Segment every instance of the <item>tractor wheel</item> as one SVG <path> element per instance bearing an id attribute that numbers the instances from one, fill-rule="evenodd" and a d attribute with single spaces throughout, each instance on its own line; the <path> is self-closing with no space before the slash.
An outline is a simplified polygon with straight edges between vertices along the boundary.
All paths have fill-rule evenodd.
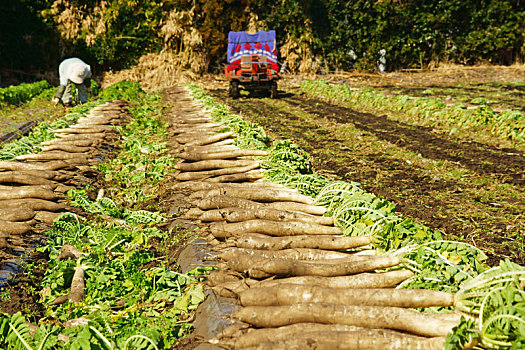
<path id="1" fill-rule="evenodd" d="M 231 83 L 230 81 L 229 92 L 229 96 L 235 99 L 240 97 L 239 89 L 239 85 L 238 82 L 234 81 L 232 81 Z"/>
<path id="2" fill-rule="evenodd" d="M 271 88 L 270 91 L 270 97 L 273 99 L 277 98 L 277 82 L 272 82 Z"/>

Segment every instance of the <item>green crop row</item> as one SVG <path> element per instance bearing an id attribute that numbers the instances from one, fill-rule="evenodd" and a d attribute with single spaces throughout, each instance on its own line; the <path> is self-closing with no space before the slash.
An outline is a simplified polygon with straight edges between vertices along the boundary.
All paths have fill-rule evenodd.
<path id="1" fill-rule="evenodd" d="M 343 102 L 352 107 L 365 107 L 403 113 L 413 118 L 420 124 L 435 127 L 444 127 L 451 133 L 458 129 L 479 131 L 503 139 L 508 139 L 521 143 L 525 143 L 525 115 L 519 111 L 509 110 L 501 112 L 494 111 L 489 105 L 483 104 L 474 108 L 468 108 L 462 104 L 449 105 L 439 98 L 415 98 L 405 95 L 388 96 L 370 88 L 351 88 L 345 84 L 330 84 L 322 80 L 311 80 L 301 83 L 301 89 L 305 92 L 322 96 L 334 100 Z"/>
<path id="2" fill-rule="evenodd" d="M 46 80 L 43 80 L 38 82 L 32 83 L 24 83 L 17 85 L 11 86 L 4 88 L 0 88 L 0 103 L 6 103 L 10 104 L 17 105 L 24 102 L 29 100 L 41 94 L 44 90 L 52 88 Z"/>
<path id="3" fill-rule="evenodd" d="M 461 348 L 468 340 L 475 339 L 486 348 L 511 349 L 523 348 L 525 344 L 525 322 L 522 317 L 525 311 L 525 294 L 522 289 L 525 284 L 525 267 L 502 260 L 501 265 L 490 269 L 484 263 L 486 255 L 475 247 L 465 243 L 443 240 L 441 233 L 402 216 L 396 212 L 393 204 L 360 188 L 359 184 L 336 181 L 313 173 L 308 154 L 289 140 L 262 143 L 243 140 L 242 144 L 251 144 L 270 151 L 270 156 L 261 158 L 267 180 L 282 184 L 314 198 L 316 203 L 328 208 L 327 215 L 334 217 L 336 224 L 342 228 L 344 235 L 372 235 L 374 248 L 382 254 L 402 257 L 403 267 L 411 270 L 416 274 L 397 288 L 417 288 L 447 291 L 457 295 L 456 308 L 429 308 L 422 311 L 433 312 L 462 311 L 469 315 L 447 338 L 446 349 Z M 194 98 L 198 99 L 216 120 L 237 120 L 240 127 L 247 125 L 252 132 L 257 129 L 256 124 L 246 122 L 206 94 L 204 90 L 192 84 L 190 89 Z M 254 136 L 255 141 L 267 137 L 263 132 Z"/>

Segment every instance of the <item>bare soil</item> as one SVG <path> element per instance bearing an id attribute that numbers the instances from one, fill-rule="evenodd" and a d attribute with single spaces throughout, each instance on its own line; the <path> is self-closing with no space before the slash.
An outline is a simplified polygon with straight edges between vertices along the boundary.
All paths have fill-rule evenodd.
<path id="1" fill-rule="evenodd" d="M 28 256 L 26 261 L 31 267 L 31 273 L 26 273 L 22 272 L 18 274 L 10 284 L 9 288 L 2 292 L 0 296 L 0 312 L 9 314 L 13 314 L 20 311 L 27 316 L 29 322 L 35 322 L 40 318 L 44 317 L 45 313 L 44 307 L 37 302 L 40 298 L 38 291 L 40 283 L 48 266 L 47 262 L 49 258 L 45 254 L 34 251 Z"/>

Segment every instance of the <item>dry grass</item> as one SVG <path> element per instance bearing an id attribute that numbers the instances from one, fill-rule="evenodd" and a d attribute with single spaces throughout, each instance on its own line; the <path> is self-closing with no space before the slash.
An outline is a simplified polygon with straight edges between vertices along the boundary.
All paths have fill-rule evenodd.
<path id="1" fill-rule="evenodd" d="M 79 6 L 76 1 L 60 0 L 55 0 L 53 3 L 49 12 L 44 13 L 44 17 L 50 16 L 55 17 L 58 32 L 66 40 L 77 40 L 82 32 L 87 33 L 84 40 L 88 46 L 94 46 L 97 38 L 105 34 L 107 28 L 106 23 L 105 13 L 107 5 L 107 1 L 103 1 L 90 12 L 88 12 L 86 6 Z"/>
<path id="2" fill-rule="evenodd" d="M 196 80 L 206 68 L 206 56 L 202 49 L 203 39 L 194 22 L 195 14 L 195 8 L 184 11 L 173 10 L 168 13 L 161 23 L 160 33 L 165 45 L 164 49 L 159 53 L 148 53 L 141 57 L 137 65 L 130 69 L 117 72 L 104 73 L 103 87 L 122 80 L 139 81 L 144 89 L 148 91 L 162 89 L 180 83 Z"/>
<path id="3" fill-rule="evenodd" d="M 206 56 L 202 49 L 203 38 L 200 32 L 196 29 L 195 16 L 194 11 L 194 7 L 189 10 L 185 11 L 172 10 L 162 22 L 160 33 L 163 38 L 165 45 L 164 51 L 175 53 L 175 60 L 178 66 L 189 69 L 194 73 L 199 73 L 203 72 L 206 66 Z"/>
<path id="4" fill-rule="evenodd" d="M 256 33 L 263 28 L 264 24 L 260 21 L 259 20 L 258 15 L 255 13 L 250 13 L 249 21 L 246 32 L 251 34 L 255 34 Z"/>
<path id="5" fill-rule="evenodd" d="M 434 85 L 446 86 L 455 86 L 461 83 L 472 84 L 477 84 L 491 82 L 502 82 L 525 81 L 525 64 L 516 64 L 509 66 L 483 65 L 467 66 L 452 64 L 442 64 L 436 68 L 429 70 L 401 70 L 384 74 L 356 72 L 334 72 L 330 75 L 332 79 L 343 79 L 349 84 L 377 86 L 391 85 L 400 86 L 430 86 Z"/>
<path id="6" fill-rule="evenodd" d="M 284 44 L 280 48 L 280 56 L 284 58 L 284 62 L 292 74 L 298 73 L 307 74 L 316 70 L 315 68 L 320 63 L 316 60 L 311 48 L 312 46 L 312 37 L 310 27 L 308 21 L 305 24 L 305 34 L 298 39 L 294 38 L 287 34 Z"/>
<path id="7" fill-rule="evenodd" d="M 159 53 L 150 53 L 141 57 L 137 65 L 130 69 L 114 72 L 108 72 L 104 73 L 102 87 L 104 88 L 119 81 L 127 80 L 140 82 L 144 90 L 149 91 L 158 90 L 181 83 L 186 83 L 198 79 L 200 75 L 194 74 L 191 70 L 183 69 L 180 62 L 180 57 L 175 53 L 168 51 L 164 51 Z"/>

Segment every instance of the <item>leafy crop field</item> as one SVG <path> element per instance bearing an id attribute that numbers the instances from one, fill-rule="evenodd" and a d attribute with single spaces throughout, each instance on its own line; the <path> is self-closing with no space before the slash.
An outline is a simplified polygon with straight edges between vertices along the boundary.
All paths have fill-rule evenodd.
<path id="1" fill-rule="evenodd" d="M 232 101 L 223 82 L 203 82 L 146 94 L 138 83 L 120 82 L 102 91 L 100 98 L 38 125 L 30 135 L 0 148 L 0 195 L 12 194 L 44 174 L 28 167 L 24 177 L 15 176 L 12 164 L 54 164 L 48 182 L 40 180 L 39 194 L 58 206 L 45 216 L 33 213 L 32 220 L 19 220 L 32 227 L 22 234 L 5 232 L 20 227 L 7 222 L 0 237 L 2 266 L 22 266 L 17 275 L 9 273 L 0 290 L 0 346 L 9 349 L 192 349 L 204 341 L 232 350 L 257 345 L 275 349 L 300 344 L 301 340 L 362 347 L 368 341 L 397 342 L 405 348 L 452 349 L 477 345 L 483 348 L 521 348 L 525 342 L 523 296 L 525 254 L 524 139 L 525 122 L 518 83 L 482 83 L 450 87 L 351 83 L 332 77 L 325 79 L 283 80 L 278 99 L 246 94 Z M 206 323 L 196 310 L 210 292 L 238 299 L 237 312 L 218 317 L 232 328 L 204 336 L 192 325 Z M 187 248 L 208 246 L 200 265 L 185 263 Z M 391 282 L 377 282 L 379 276 L 398 276 Z M 398 322 L 379 317 L 391 311 Z M 472 86 L 487 94 L 473 98 Z M 90 119 L 105 120 L 105 124 L 86 124 Z M 91 133 L 89 142 L 78 134 Z M 436 321 L 436 327 L 418 327 Z M 240 329 L 233 319 L 245 322 Z"/>
<path id="2" fill-rule="evenodd" d="M 520 295 L 522 267 L 509 261 L 505 253 L 516 252 L 512 259 L 518 262 L 524 257 L 521 238 L 515 249 L 504 252 L 501 245 L 490 239 L 485 247 L 474 237 L 469 240 L 452 230 L 432 228 L 424 216 L 408 215 L 398 210 L 396 203 L 371 193 L 351 179 L 367 166 L 365 156 L 353 163 L 353 169 L 332 161 L 339 158 L 343 162 L 355 159 L 367 136 L 372 139 L 364 144 L 380 154 L 386 153 L 384 162 L 388 164 L 388 153 L 380 148 L 386 133 L 381 128 L 381 122 L 410 136 L 409 129 L 415 129 L 414 136 L 419 135 L 417 127 L 398 122 L 389 125 L 386 117 L 379 118 L 335 102 L 334 94 L 327 96 L 320 92 L 321 98 L 309 87 L 320 82 L 303 82 L 298 90 L 284 91 L 282 98 L 276 101 L 264 98 L 245 97 L 235 101 L 225 98 L 222 91 L 216 90 L 211 93 L 220 103 L 201 97 L 216 120 L 222 120 L 231 112 L 249 119 L 253 124 L 246 126 L 250 134 L 261 134 L 257 131 L 260 126 L 274 134 L 285 135 L 296 143 L 278 146 L 279 142 L 275 139 L 267 162 L 262 164 L 268 179 L 298 190 L 313 197 L 318 205 L 327 206 L 327 215 L 332 216 L 344 235 L 369 237 L 377 250 L 390 257 L 403 257 L 403 266 L 415 272 L 415 276 L 400 284 L 397 288 L 428 289 L 456 293 L 454 310 L 476 315 L 476 320 L 463 320 L 452 334 L 447 335 L 444 347 L 450 349 L 466 346 L 470 337 L 477 338 L 484 347 L 520 347 L 521 335 L 505 335 L 496 329 L 521 329 L 522 299 Z M 310 290 L 296 297 L 292 291 L 278 293 L 279 281 L 272 286 L 277 291 L 276 302 L 266 301 L 262 294 L 256 302 L 255 295 L 234 284 L 218 283 L 217 288 L 231 288 L 240 296 L 242 305 L 247 307 L 235 314 L 256 328 L 285 326 L 291 323 L 308 322 L 321 318 L 323 323 L 355 322 L 343 318 L 347 313 L 343 309 L 333 312 L 342 318 L 335 321 L 324 317 L 332 311 L 321 312 L 312 304 L 299 304 L 312 299 Z M 413 183 L 428 191 L 429 186 L 413 175 L 422 161 L 423 143 L 419 142 L 421 153 L 414 156 L 407 152 L 403 163 L 407 164 L 402 172 L 391 163 L 388 170 L 396 173 L 398 182 L 405 178 L 414 179 Z M 238 267 L 241 263 L 233 258 L 224 258 L 236 261 L 228 266 L 238 272 L 243 272 L 252 278 L 262 277 L 258 273 L 270 264 L 259 267 L 257 258 L 253 258 L 254 267 Z M 267 318 L 263 309 L 250 305 L 280 305 L 282 311 L 291 315 L 285 320 Z M 253 227 L 243 228 L 231 225 L 235 233 L 262 232 L 268 235 L 279 234 Z M 313 167 L 305 160 L 310 158 L 301 148 L 306 148 L 321 160 L 318 173 L 314 160 Z M 504 290 L 513 301 L 509 310 L 500 303 L 504 300 L 495 296 Z M 395 190 L 413 191 L 413 186 L 391 182 Z M 428 312 L 442 312 L 446 309 L 438 308 L 424 309 Z M 436 197 L 443 188 L 433 188 L 431 195 Z M 242 299 L 246 294 L 255 299 L 246 302 Z M 304 274 L 328 276 L 319 271 Z M 523 234 L 523 226 L 517 226 L 517 234 Z M 277 306 L 272 306 L 268 313 L 278 312 Z M 273 274 L 282 277 L 276 265 Z M 448 138 L 435 136 L 437 143 Z M 221 231 L 214 233 L 215 237 L 223 237 Z M 278 159 L 271 158 L 274 152 L 280 155 Z M 223 104 L 227 104 L 233 112 L 227 111 Z M 469 332 L 479 327 L 477 335 Z M 419 205 L 417 210 L 429 213 Z M 450 137 L 449 142 L 455 141 L 460 144 L 457 139 Z M 403 155 L 400 149 L 394 156 Z M 249 291 L 258 286 L 256 281 Z M 238 245 L 245 244 L 240 240 L 236 240 Z M 484 307 L 491 304 L 490 312 Z M 489 270 L 487 264 L 496 266 Z M 381 138 L 375 137 L 379 130 Z M 293 275 L 300 272 L 286 272 Z M 293 282 L 308 284 L 314 282 Z"/>

